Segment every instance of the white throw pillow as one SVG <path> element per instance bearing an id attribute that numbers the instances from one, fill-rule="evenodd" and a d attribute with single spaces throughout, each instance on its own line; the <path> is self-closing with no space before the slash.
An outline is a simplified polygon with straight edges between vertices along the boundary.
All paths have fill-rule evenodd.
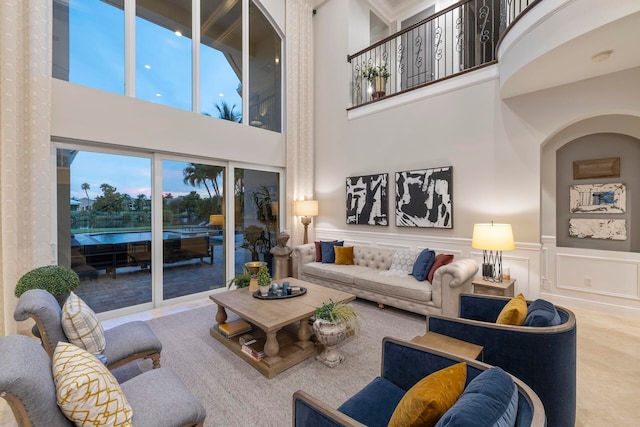
<path id="1" fill-rule="evenodd" d="M 71 291 L 70 294 L 63 306 L 61 322 L 63 330 L 70 342 L 92 354 L 98 354 L 103 352 L 106 344 L 104 336 L 104 331 L 94 311 L 80 298 Z"/>
<path id="2" fill-rule="evenodd" d="M 78 426 L 109 426 L 128 427 L 132 425 L 132 409 L 115 377 L 95 356 L 80 348 L 70 343 L 59 342 L 53 354 L 52 371 L 56 389 L 57 403 L 65 415 Z"/>
<path id="3" fill-rule="evenodd" d="M 416 259 L 419 254 L 419 251 L 411 250 L 398 250 L 393 253 L 391 265 L 388 271 L 380 273 L 384 275 L 395 276 L 402 276 L 407 275 L 411 273 Z"/>

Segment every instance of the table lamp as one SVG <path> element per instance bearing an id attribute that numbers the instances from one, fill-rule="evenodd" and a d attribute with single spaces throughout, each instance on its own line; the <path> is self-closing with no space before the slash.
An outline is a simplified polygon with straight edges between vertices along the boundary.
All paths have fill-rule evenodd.
<path id="1" fill-rule="evenodd" d="M 302 216 L 301 221 L 304 226 L 304 235 L 303 244 L 308 244 L 308 227 L 311 222 L 311 216 L 318 216 L 318 200 L 299 200 L 294 202 L 294 216 Z"/>
<path id="2" fill-rule="evenodd" d="M 511 224 L 495 224 L 492 222 L 489 224 L 474 224 L 472 240 L 472 248 L 483 250 L 483 256 L 482 275 L 484 280 L 498 282 L 502 282 L 502 251 L 515 249 Z"/>

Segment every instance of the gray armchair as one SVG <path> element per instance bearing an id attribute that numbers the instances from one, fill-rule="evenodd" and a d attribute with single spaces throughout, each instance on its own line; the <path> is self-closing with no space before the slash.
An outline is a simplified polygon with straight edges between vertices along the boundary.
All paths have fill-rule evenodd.
<path id="1" fill-rule="evenodd" d="M 51 361 L 46 352 L 36 341 L 22 335 L 11 335 L 0 338 L 0 394 L 9 404 L 19 427 L 45 426 L 50 427 L 66 427 L 75 425 L 62 412 L 56 402 L 56 389 L 52 373 Z M 120 385 L 133 411 L 133 425 L 137 427 L 180 426 L 202 426 L 206 415 L 205 409 L 175 373 L 167 368 L 148 371 Z"/>
<path id="2" fill-rule="evenodd" d="M 137 359 L 148 358 L 152 360 L 153 368 L 160 368 L 160 355 L 162 348 L 162 344 L 155 334 L 145 322 L 139 321 L 133 321 L 105 330 L 105 336 L 106 346 L 103 354 L 106 358 L 106 366 L 112 370 Z M 14 320 L 21 321 L 34 318 L 44 348 L 51 359 L 58 342 L 69 342 L 61 325 L 62 311 L 59 304 L 53 295 L 43 289 L 33 289 L 21 294 L 14 315 Z"/>

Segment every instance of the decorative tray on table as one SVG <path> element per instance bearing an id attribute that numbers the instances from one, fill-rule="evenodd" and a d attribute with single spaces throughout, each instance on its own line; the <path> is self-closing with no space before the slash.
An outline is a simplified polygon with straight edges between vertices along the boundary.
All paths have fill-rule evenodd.
<path id="1" fill-rule="evenodd" d="M 260 291 L 256 291 L 253 293 L 253 297 L 259 299 L 271 300 L 276 299 L 283 299 L 297 297 L 303 295 L 307 292 L 307 289 L 303 287 L 298 287 L 294 286 L 290 287 L 292 293 L 286 293 L 281 284 L 277 288 L 273 286 L 269 289 L 269 293 L 265 296 L 262 295 Z"/>

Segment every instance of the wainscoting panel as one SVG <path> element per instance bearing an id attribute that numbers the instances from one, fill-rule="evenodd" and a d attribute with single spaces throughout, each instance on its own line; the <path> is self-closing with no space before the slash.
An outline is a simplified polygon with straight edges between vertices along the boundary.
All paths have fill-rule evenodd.
<path id="1" fill-rule="evenodd" d="M 638 270 L 640 265 L 638 261 L 567 254 L 558 254 L 556 263 L 557 267 L 557 273 L 556 282 L 559 289 L 573 290 L 593 294 L 604 295 L 622 298 L 640 299 Z"/>

